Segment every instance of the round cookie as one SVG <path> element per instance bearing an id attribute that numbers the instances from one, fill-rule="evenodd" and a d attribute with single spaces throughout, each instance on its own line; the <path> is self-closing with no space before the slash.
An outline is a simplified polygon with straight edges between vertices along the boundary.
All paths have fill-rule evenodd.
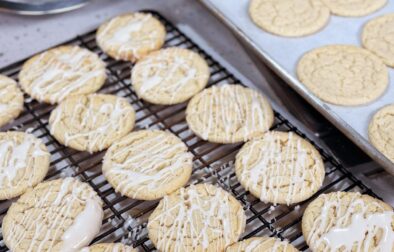
<path id="1" fill-rule="evenodd" d="M 16 82 L 12 79 L 4 75 L 0 75 L 0 127 L 6 124 L 12 120 L 18 117 L 23 110 L 23 101 L 24 103 L 23 94 L 18 87 Z"/>
<path id="2" fill-rule="evenodd" d="M 161 22 L 150 14 L 136 12 L 138 13 L 131 13 L 125 14 L 115 17 L 101 25 L 98 30 L 96 35 L 97 43 L 103 51 L 112 57 L 118 60 L 130 61 L 134 62 L 142 58 L 150 52 L 161 48 L 165 42 L 166 32 L 165 28 Z"/>
<path id="3" fill-rule="evenodd" d="M 293 246 L 286 241 L 282 241 L 278 239 L 270 237 L 253 237 L 239 242 L 238 242 L 226 248 L 225 252 L 297 252 L 298 250 Z"/>
<path id="4" fill-rule="evenodd" d="M 370 122 L 368 131 L 369 135 L 369 139 L 374 146 L 383 154 L 394 163 L 394 134 L 393 136 L 394 128 L 394 104 L 381 108 L 376 114 L 375 114 Z"/>
<path id="5" fill-rule="evenodd" d="M 354 192 L 333 192 L 335 193 L 323 194 L 309 204 L 304 213 L 302 220 L 302 231 L 307 243 L 312 251 L 320 252 L 325 251 L 394 251 L 394 213 L 392 208 L 387 204 L 379 200 L 366 195 L 362 195 Z"/>
<path id="6" fill-rule="evenodd" d="M 121 243 L 99 243 L 101 244 L 96 244 L 82 249 L 80 252 L 138 252 L 133 247 L 125 245 Z"/>
<path id="7" fill-rule="evenodd" d="M 133 107 L 128 103 L 127 99 L 112 95 L 98 94 L 92 94 L 88 95 L 73 96 L 60 103 L 51 113 L 49 120 L 49 126 L 51 134 L 61 143 L 67 146 L 80 151 L 87 151 L 91 153 L 103 150 L 109 147 L 115 141 L 121 138 L 133 129 L 135 122 L 135 113 Z"/>
<path id="8" fill-rule="evenodd" d="M 116 191 L 131 198 L 143 200 L 150 200 L 159 199 L 185 185 L 191 176 L 192 171 L 193 155 L 187 151 L 187 146 L 176 136 L 168 132 L 157 130 L 139 130 L 141 131 L 133 132 L 112 144 L 104 156 L 102 169 L 104 175 L 110 184 L 114 187 Z"/>
<path id="9" fill-rule="evenodd" d="M 197 184 L 186 188 L 182 188 L 171 194 L 164 197 L 150 216 L 148 223 L 148 232 L 150 240 L 153 242 L 157 249 L 164 252 L 169 251 L 223 251 L 229 245 L 237 241 L 244 230 L 246 222 L 246 218 L 242 207 L 238 201 L 228 193 L 222 189 L 208 184 Z"/>
<path id="10" fill-rule="evenodd" d="M 364 47 L 372 52 L 378 56 L 389 66 L 394 67 L 394 14 L 387 14 L 371 20 L 364 27 L 362 33 L 362 42 Z"/>
<path id="11" fill-rule="evenodd" d="M 86 94 L 93 93 L 101 88 L 104 83 L 106 78 L 105 67 L 105 63 L 94 53 L 86 49 L 75 46 L 60 46 L 39 54 L 31 58 L 24 63 L 22 69 L 19 74 L 19 79 L 22 89 L 32 97 L 38 101 L 53 104 L 58 103 L 70 96 L 80 94 Z"/>
<path id="12" fill-rule="evenodd" d="M 13 132 L 0 132 L 0 200 L 9 199 L 20 195 L 27 191 L 31 187 L 35 186 L 44 179 L 48 171 L 50 162 L 50 154 L 44 144 L 38 139 L 33 136 L 33 135 L 21 132 Z"/>
<path id="13" fill-rule="evenodd" d="M 367 50 L 355 46 L 347 45 L 330 45 L 315 49 L 305 54 L 298 63 L 297 70 L 297 74 L 299 79 L 311 92 L 324 101 L 332 104 L 348 106 L 360 105 L 368 103 L 375 100 L 384 93 L 389 82 L 388 70 L 382 60 Z"/>
<path id="14" fill-rule="evenodd" d="M 387 0 L 351 0 L 353 1 L 345 0 L 321 0 L 330 10 L 334 15 L 353 17 L 364 16 L 372 13 L 380 9 L 386 4 Z"/>
<path id="15" fill-rule="evenodd" d="M 192 98 L 187 107 L 186 114 L 186 119 L 190 129 L 202 139 L 217 143 L 234 143 L 246 141 L 255 137 L 259 137 L 272 126 L 274 119 L 272 108 L 266 98 L 265 98 L 255 90 L 238 85 L 232 85 L 227 84 L 220 86 L 213 86 L 204 90 Z"/>
<path id="16" fill-rule="evenodd" d="M 207 85 L 210 74 L 209 67 L 203 58 L 198 54 L 188 49 L 178 48 L 173 47 L 164 49 L 151 53 L 139 61 L 137 63 L 132 70 L 132 84 L 138 96 L 147 101 L 155 104 L 170 105 L 185 102 L 200 91 Z"/>
<path id="17" fill-rule="evenodd" d="M 20 197 L 16 202 L 12 204 L 3 220 L 2 229 L 5 243 L 10 250 L 15 252 L 34 251 L 76 251 L 88 245 L 100 231 L 103 217 L 102 202 L 94 190 L 86 183 L 81 182 L 74 178 L 68 178 L 50 181 L 38 184 L 34 189 L 27 192 Z"/>
<path id="18" fill-rule="evenodd" d="M 286 132 L 272 131 L 266 133 L 259 139 L 255 139 L 248 142 L 243 146 L 236 156 L 235 167 L 236 175 L 242 186 L 263 202 L 270 202 L 274 204 L 291 204 L 300 202 L 312 196 L 322 186 L 325 175 L 324 164 L 318 151 L 308 142 L 292 132 L 288 133 Z"/>
<path id="19" fill-rule="evenodd" d="M 250 0 L 249 14 L 254 23 L 264 30 L 277 35 L 291 37 L 296 37 L 308 35 L 315 33 L 325 27 L 329 20 L 330 16 L 330 10 L 319 0 L 280 0 L 282 1 L 275 0 Z"/>

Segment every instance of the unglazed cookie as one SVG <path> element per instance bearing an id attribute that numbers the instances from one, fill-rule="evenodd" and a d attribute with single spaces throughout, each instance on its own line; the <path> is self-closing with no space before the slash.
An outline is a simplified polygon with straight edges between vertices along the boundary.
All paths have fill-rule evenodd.
<path id="1" fill-rule="evenodd" d="M 350 16 L 348 17 L 357 16 L 362 16 L 370 14 L 376 11 L 381 8 L 386 4 L 387 0 L 331 0 L 321 0 L 330 10 L 333 14 L 341 16 Z"/>
<path id="2" fill-rule="evenodd" d="M 94 53 L 86 49 L 75 46 L 60 46 L 39 54 L 31 58 L 25 62 L 19 75 L 19 79 L 22 89 L 31 96 L 38 101 L 52 104 L 59 103 L 67 97 L 74 95 L 93 93 L 101 88 L 104 83 L 106 78 L 105 67 L 105 63 Z"/>
<path id="3" fill-rule="evenodd" d="M 38 184 L 34 189 L 27 192 L 20 197 L 16 202 L 12 204 L 4 218 L 2 228 L 5 243 L 10 250 L 14 252 L 37 251 L 76 251 L 88 245 L 98 233 L 101 227 L 103 217 L 102 202 L 94 190 L 86 183 L 81 182 L 73 178 L 67 178 L 50 181 Z"/>
<path id="4" fill-rule="evenodd" d="M 282 1 L 274 0 L 250 0 L 249 14 L 255 24 L 267 31 L 274 34 L 282 36 L 295 37 L 309 35 L 315 33 L 325 27 L 329 20 L 330 16 L 330 10 L 319 0 L 280 0 Z"/>
<path id="5" fill-rule="evenodd" d="M 90 94 L 70 97 L 58 105 L 51 113 L 49 120 L 49 126 L 51 134 L 61 143 L 67 146 L 80 151 L 96 152 L 106 149 L 115 141 L 121 138 L 133 129 L 135 122 L 135 113 L 133 108 L 126 99 L 112 95 L 98 94 Z"/>
<path id="6" fill-rule="evenodd" d="M 297 252 L 298 250 L 293 246 L 286 241 L 282 241 L 278 239 L 269 237 L 254 237 L 236 243 L 228 247 L 225 251 L 228 252 Z"/>
<path id="7" fill-rule="evenodd" d="M 133 62 L 141 58 L 150 52 L 161 48 L 165 42 L 166 30 L 159 20 L 158 20 L 150 14 L 146 13 L 135 13 L 129 13 L 115 17 L 101 25 L 98 30 L 96 35 L 97 43 L 105 53 L 118 60 L 132 61 Z"/>
<path id="8" fill-rule="evenodd" d="M 248 142 L 243 146 L 236 156 L 235 167 L 236 175 L 242 186 L 263 202 L 270 202 L 274 204 L 290 204 L 300 202 L 310 197 L 319 190 L 322 184 L 325 176 L 324 164 L 318 151 L 308 142 L 292 132 L 288 133 L 286 132 L 273 131 L 265 133 L 260 139 L 255 139 Z"/>
<path id="9" fill-rule="evenodd" d="M 362 42 L 364 47 L 372 52 L 378 56 L 389 66 L 394 67 L 394 14 L 388 14 L 371 20 L 364 26 L 362 34 Z"/>
<path id="10" fill-rule="evenodd" d="M 173 48 L 167 48 L 150 54 L 139 61 L 137 63 L 132 70 L 132 84 L 138 96 L 147 101 L 156 104 L 170 105 L 184 102 L 202 90 L 207 85 L 210 74 L 209 67 L 203 58 L 198 54 L 190 50 L 175 47 Z"/>
<path id="11" fill-rule="evenodd" d="M 125 245 L 121 243 L 99 243 L 101 244 L 96 244 L 82 249 L 80 252 L 135 252 L 138 251 L 134 249 L 130 246 Z"/>
<path id="12" fill-rule="evenodd" d="M 161 198 L 165 195 L 170 193 L 185 185 L 191 176 L 192 170 L 193 155 L 187 151 L 187 146 L 176 136 L 168 132 L 156 130 L 142 130 L 133 132 L 112 144 L 104 157 L 102 170 L 104 175 L 110 184 L 114 187 L 116 191 L 131 198 L 143 200 L 152 200 Z"/>
<path id="13" fill-rule="evenodd" d="M 45 145 L 38 139 L 33 136 L 33 135 L 21 132 L 8 132 L 0 132 L 0 200 L 9 199 L 23 194 L 27 189 L 36 185 L 43 180 L 48 171 L 50 160 L 50 155 Z"/>
<path id="14" fill-rule="evenodd" d="M 335 252 L 344 251 L 354 252 L 359 251 L 373 251 L 390 252 L 394 251 L 394 214 L 392 208 L 387 204 L 370 196 L 352 192 L 333 192 L 335 193 L 323 194 L 309 204 L 304 213 L 302 221 L 302 231 L 307 243 L 312 251 L 318 252 L 329 251 Z"/>
<path id="15" fill-rule="evenodd" d="M 375 100 L 384 93 L 389 82 L 388 70 L 382 60 L 367 50 L 355 46 L 347 45 L 330 45 L 315 49 L 305 54 L 298 63 L 297 70 L 297 74 L 299 79 L 311 92 L 324 101 L 334 104 L 348 106 L 365 104 Z"/>
<path id="16" fill-rule="evenodd" d="M 259 137 L 273 125 L 274 117 L 272 109 L 267 99 L 254 90 L 238 85 L 232 85 L 226 84 L 221 86 L 214 86 L 204 90 L 192 98 L 187 107 L 186 114 L 186 120 L 191 130 L 202 139 L 218 143 L 233 143 L 246 141 L 255 137 Z"/>
<path id="17" fill-rule="evenodd" d="M 164 197 L 149 218 L 148 227 L 148 231 L 149 237 L 159 251 L 223 251 L 229 245 L 237 241 L 244 230 L 246 222 L 246 218 L 242 207 L 238 201 L 228 193 L 222 189 L 208 184 L 197 184 L 186 188 L 182 188 L 171 194 Z"/>
<path id="18" fill-rule="evenodd" d="M 23 101 L 24 103 L 23 94 L 18 87 L 16 82 L 12 79 L 4 75 L 0 75 L 0 127 L 4 125 L 19 116 L 19 115 L 23 109 Z"/>
<path id="19" fill-rule="evenodd" d="M 369 139 L 374 146 L 389 159 L 394 163 L 394 104 L 383 107 L 379 110 L 373 117 L 369 125 Z"/>

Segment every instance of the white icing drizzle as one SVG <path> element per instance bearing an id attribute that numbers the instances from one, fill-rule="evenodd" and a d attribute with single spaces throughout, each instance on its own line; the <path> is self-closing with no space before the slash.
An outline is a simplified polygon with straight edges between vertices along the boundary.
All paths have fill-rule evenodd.
<path id="1" fill-rule="evenodd" d="M 14 109 L 18 109 L 22 108 L 22 104 L 18 102 L 18 99 L 14 99 L 7 101 L 9 102 L 3 103 L 1 100 L 3 99 L 0 99 L 0 117 L 8 117 L 9 111 Z M 4 79 L 0 77 L 0 97 L 5 97 L 6 95 L 14 93 L 14 89 L 18 90 L 17 89 L 16 84 L 15 84 L 6 78 Z"/>
<path id="2" fill-rule="evenodd" d="M 394 217 L 394 211 L 385 211 L 373 213 L 368 213 L 368 204 L 374 204 L 378 210 L 383 208 L 377 202 L 367 203 L 358 197 L 359 193 L 353 195 L 350 201 L 350 205 L 346 207 L 342 205 L 338 193 L 335 200 L 329 200 L 326 195 L 320 195 L 325 199 L 320 214 L 315 220 L 312 227 L 312 231 L 309 235 L 308 240 L 315 249 L 325 244 L 324 252 L 344 251 L 348 251 L 367 252 L 371 251 L 378 252 L 386 252 L 393 251 L 394 247 L 394 232 L 392 228 L 392 224 Z M 337 216 L 334 220 L 330 217 L 330 213 L 334 208 L 336 214 L 341 213 L 341 216 Z M 380 239 L 376 240 L 377 234 L 380 234 Z M 369 250 L 371 245 L 374 250 Z"/>

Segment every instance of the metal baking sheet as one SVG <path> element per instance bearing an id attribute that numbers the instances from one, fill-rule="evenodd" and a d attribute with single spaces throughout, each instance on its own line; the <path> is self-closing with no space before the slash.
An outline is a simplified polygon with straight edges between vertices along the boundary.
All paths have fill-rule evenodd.
<path id="1" fill-rule="evenodd" d="M 389 172 L 394 175 L 394 164 L 385 157 L 375 148 L 370 143 L 368 139 L 368 125 L 374 113 L 380 108 L 388 104 L 394 103 L 394 69 L 389 68 L 390 80 L 389 86 L 383 96 L 371 103 L 361 106 L 353 106 L 349 107 L 333 105 L 322 101 L 311 93 L 303 84 L 299 82 L 296 76 L 296 69 L 297 63 L 301 56 L 312 49 L 331 44 L 349 44 L 361 46 L 360 38 L 363 25 L 369 20 L 381 15 L 394 12 L 394 1 L 389 1 L 385 7 L 378 11 L 370 15 L 364 17 L 354 18 L 331 16 L 329 23 L 322 31 L 310 36 L 298 38 L 289 38 L 273 35 L 264 31 L 255 25 L 249 17 L 248 12 L 249 0 L 199 0 L 203 3 L 217 16 L 225 23 L 242 39 L 251 46 L 264 61 L 292 87 L 351 139 L 356 144 L 374 159 L 378 162 Z"/>

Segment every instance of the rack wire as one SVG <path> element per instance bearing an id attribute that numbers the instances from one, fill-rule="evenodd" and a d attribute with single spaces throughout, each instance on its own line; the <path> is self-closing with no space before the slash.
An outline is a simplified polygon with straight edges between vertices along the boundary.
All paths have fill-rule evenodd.
<path id="1" fill-rule="evenodd" d="M 88 49 L 98 54 L 107 64 L 107 81 L 99 92 L 108 93 L 127 98 L 136 111 L 136 129 L 146 128 L 168 130 L 183 140 L 194 157 L 192 178 L 189 183 L 193 184 L 203 182 L 216 184 L 230 192 L 243 204 L 247 217 L 247 223 L 245 231 L 241 238 L 248 238 L 254 236 L 270 236 L 288 240 L 301 251 L 307 250 L 307 246 L 303 238 L 301 230 L 301 220 L 303 211 L 309 202 L 320 194 L 338 190 L 347 191 L 357 191 L 377 197 L 373 192 L 357 179 L 332 156 L 315 144 L 278 112 L 275 112 L 275 123 L 271 130 L 292 131 L 314 144 L 321 154 L 325 164 L 326 176 L 323 187 L 312 198 L 298 205 L 287 206 L 283 205 L 274 206 L 260 201 L 244 190 L 236 178 L 233 165 L 235 156 L 242 144 L 223 145 L 210 143 L 202 140 L 193 134 L 189 129 L 185 120 L 185 113 L 186 103 L 173 106 L 160 106 L 150 104 L 138 99 L 130 83 L 130 70 L 133 64 L 113 60 L 100 50 L 95 41 L 95 30 L 64 43 L 78 45 Z M 46 180 L 70 176 L 74 176 L 90 184 L 102 199 L 104 203 L 104 216 L 103 225 L 100 232 L 93 242 L 121 242 L 138 247 L 143 251 L 151 251 L 156 250 L 147 235 L 147 219 L 159 201 L 141 201 L 128 198 L 116 193 L 104 178 L 101 172 L 101 162 L 104 152 L 93 154 L 75 151 L 60 144 L 50 135 L 48 127 L 48 118 L 53 106 L 39 103 L 25 95 L 24 111 L 14 122 L 3 127 L 1 131 L 14 130 L 31 132 L 45 143 L 51 154 L 51 165 Z M 210 68 L 211 76 L 208 86 L 226 83 L 242 83 L 234 76 L 170 22 L 157 12 L 146 10 L 155 16 L 165 25 L 167 32 L 165 47 L 175 46 L 190 49 L 198 53 L 205 58 Z M 4 74 L 16 79 L 23 63 L 23 61 L 13 64 L 0 70 L 0 74 Z M 2 221 L 12 201 L 0 201 L 0 221 Z M 4 244 L 2 234 L 0 234 L 0 252 L 9 250 Z"/>

